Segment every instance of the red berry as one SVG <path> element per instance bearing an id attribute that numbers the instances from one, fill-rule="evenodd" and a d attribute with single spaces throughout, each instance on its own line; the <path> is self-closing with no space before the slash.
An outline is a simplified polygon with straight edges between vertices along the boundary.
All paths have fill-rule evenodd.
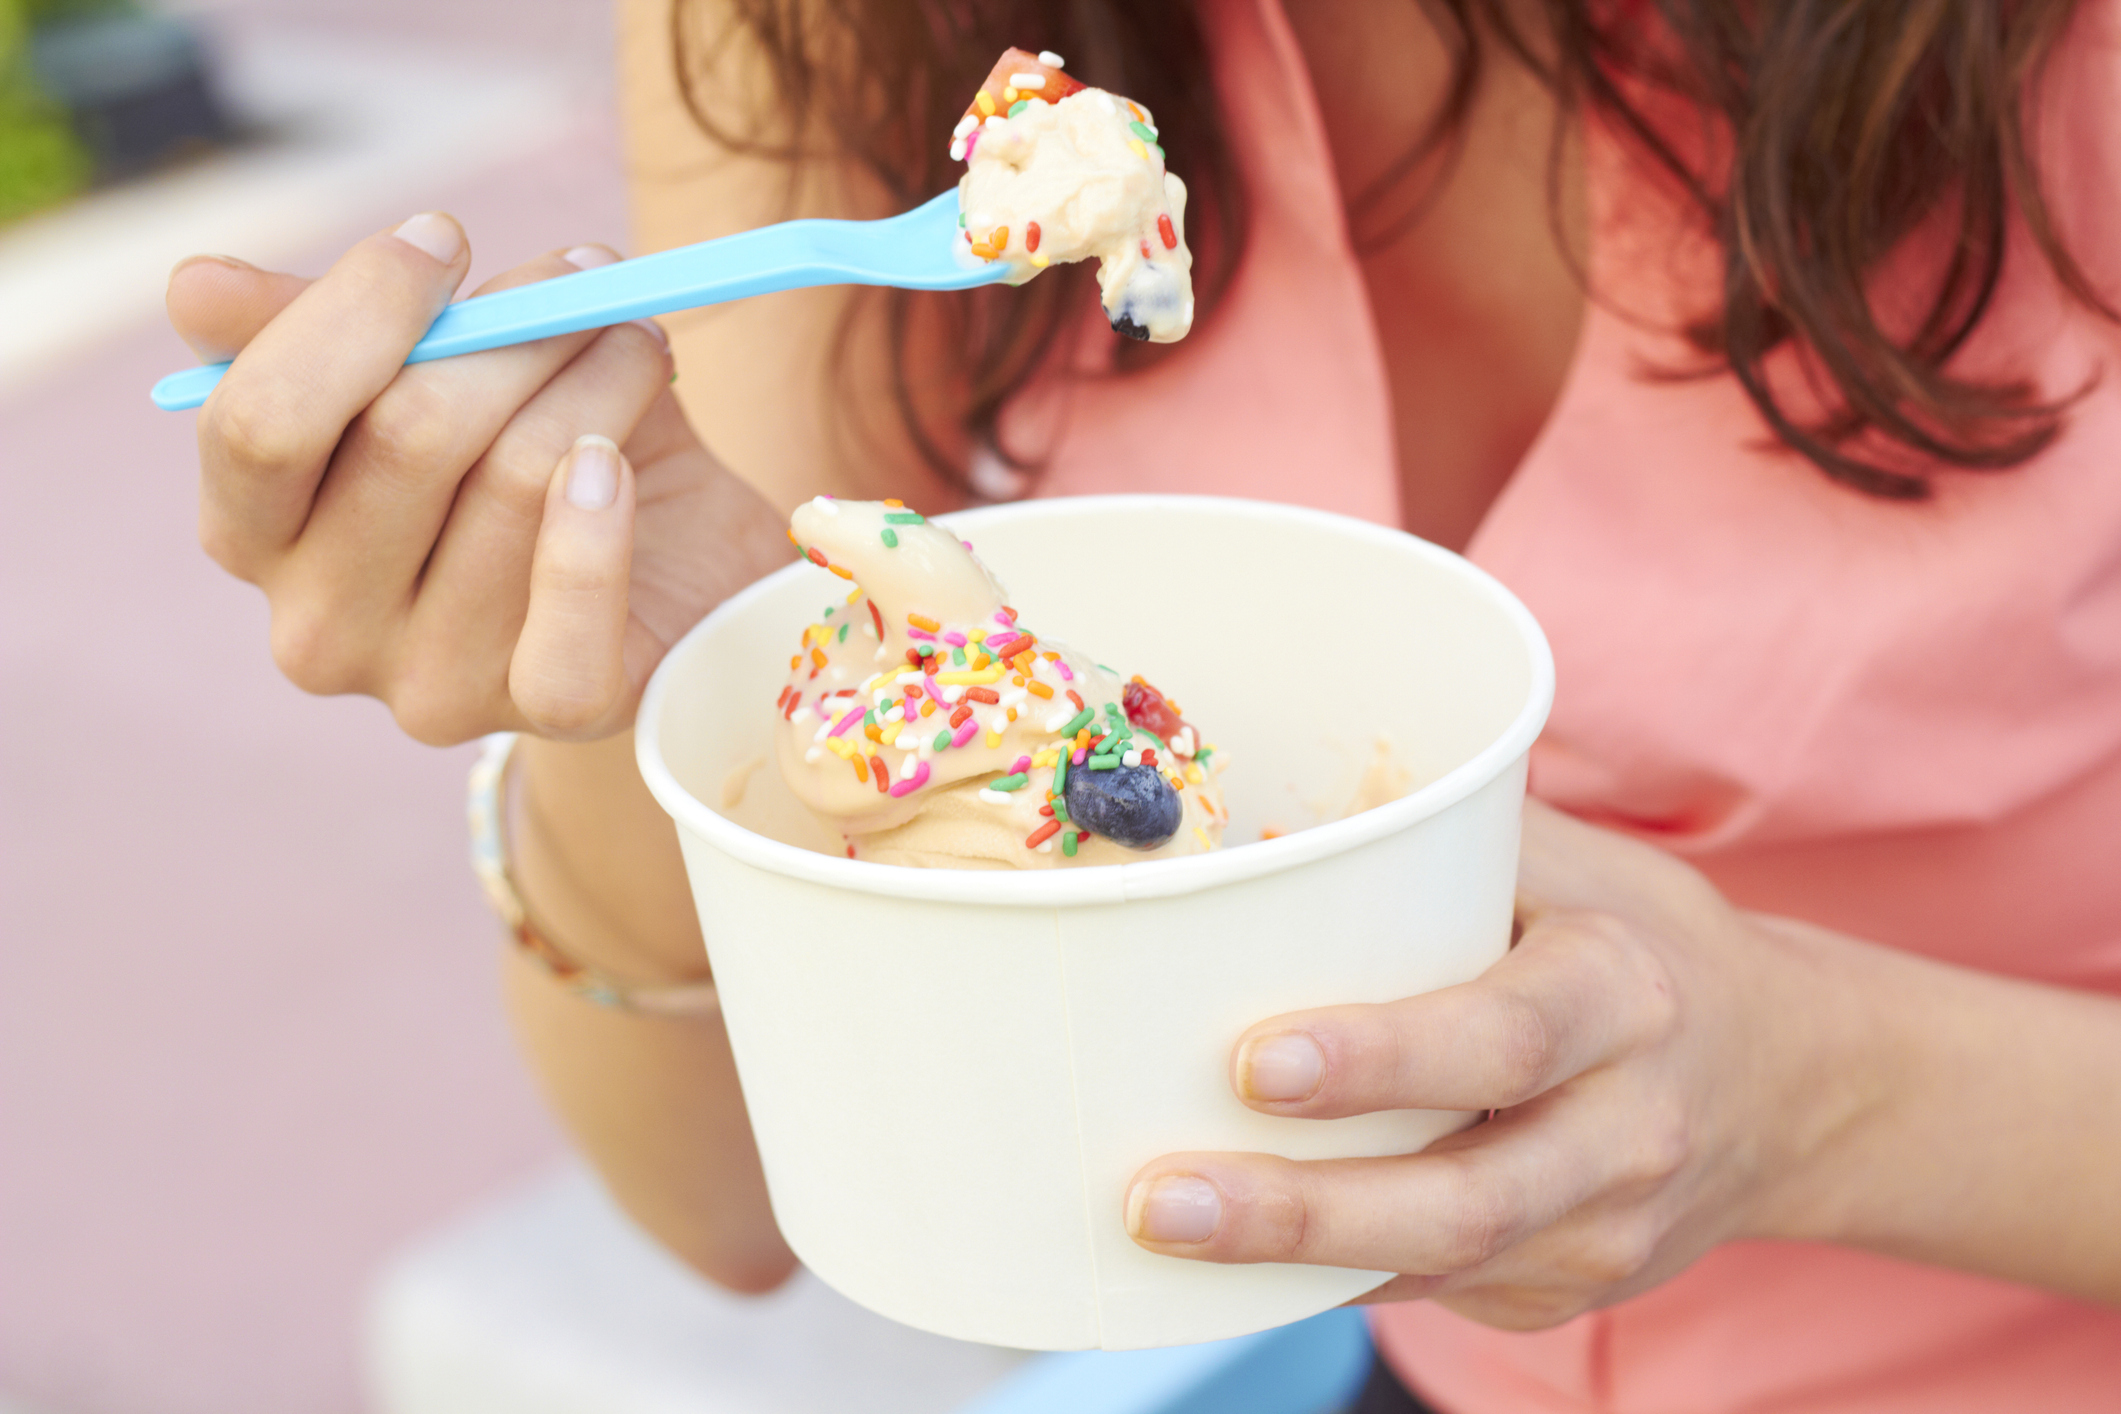
<path id="1" fill-rule="evenodd" d="M 1128 683 L 1123 690 L 1122 704 L 1129 722 L 1168 741 L 1185 727 L 1185 722 L 1172 708 L 1162 693 L 1147 683 L 1137 679 Z"/>

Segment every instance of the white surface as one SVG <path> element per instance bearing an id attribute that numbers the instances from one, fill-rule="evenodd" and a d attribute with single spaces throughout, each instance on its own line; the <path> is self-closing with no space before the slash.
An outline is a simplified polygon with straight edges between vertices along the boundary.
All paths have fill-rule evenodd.
<path id="1" fill-rule="evenodd" d="M 216 50 L 216 79 L 242 123 L 270 131 L 257 143 L 104 191 L 0 231 L 0 390 L 161 313 L 167 274 L 177 260 L 195 253 L 227 253 L 270 267 L 295 259 L 377 204 L 435 186 L 551 141 L 580 116 L 580 83 L 532 65 L 423 53 L 333 38 L 247 34 Z"/>
<path id="2" fill-rule="evenodd" d="M 1420 788 L 1393 804 L 1289 837 L 1181 860 L 1037 873 L 893 869 L 779 843 L 806 838 L 777 774 L 761 770 L 729 817 L 710 809 L 732 767 L 763 750 L 788 646 L 837 582 L 797 565 L 731 601 L 671 652 L 644 701 L 638 738 L 647 781 L 676 817 L 781 1229 L 812 1271 L 872 1309 L 927 1330 L 1025 1348 L 1132 1348 L 1230 1337 L 1315 1314 L 1376 1285 L 1385 1274 L 1295 1266 L 1207 1266 L 1145 1253 L 1123 1235 L 1120 1206 L 1131 1174 L 1161 1152 L 1239 1148 L 1312 1158 L 1408 1152 L 1465 1123 L 1464 1115 L 1405 1111 L 1319 1123 L 1256 1115 L 1231 1097 L 1225 1073 L 1230 1043 L 1250 1023 L 1296 1007 L 1407 996 L 1475 977 L 1507 948 L 1526 753 L 1551 701 L 1552 663 L 1531 617 L 1496 583 L 1457 557 L 1393 531 L 1318 513 L 1203 498 L 1093 498 L 1029 503 L 955 517 L 1040 636 L 1074 643 L 1125 673 L 1144 668 L 1230 756 L 1231 841 L 1250 840 L 1294 801 L 1352 792 L 1355 760 L 1380 732 L 1397 742 Z"/>
<path id="3" fill-rule="evenodd" d="M 584 1172 L 571 1168 L 504 1198 L 408 1251 L 388 1268 L 373 1299 L 368 1356 L 377 1414 L 941 1414 L 967 1401 L 1017 1366 L 1021 1354 L 926 1335 L 864 1311 L 804 1272 L 769 1297 L 745 1297 L 723 1292 L 688 1272 L 630 1225 Z"/>

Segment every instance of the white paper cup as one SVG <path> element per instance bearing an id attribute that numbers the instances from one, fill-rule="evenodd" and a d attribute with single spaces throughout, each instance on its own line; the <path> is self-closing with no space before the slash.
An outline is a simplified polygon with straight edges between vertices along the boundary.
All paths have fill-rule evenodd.
<path id="1" fill-rule="evenodd" d="M 1154 1255 L 1133 1245 L 1121 1222 L 1126 1183 L 1147 1160 L 1177 1150 L 1262 1150 L 1300 1159 L 1408 1153 L 1470 1121 L 1466 1114 L 1407 1111 L 1319 1122 L 1258 1115 L 1233 1099 L 1226 1071 L 1233 1040 L 1252 1023 L 1298 1007 L 1399 998 L 1472 979 L 1503 954 L 1509 936 L 1526 755 L 1550 708 L 1553 668 L 1544 637 L 1524 606 L 1460 557 L 1406 535 L 1334 515 L 1230 499 L 1122 496 L 1028 502 L 945 518 L 1001 576 L 1029 625 L 1170 692 L 1227 756 L 1231 828 L 1219 853 L 1118 866 L 1034 871 L 921 870 L 847 860 L 765 764 L 733 799 L 747 763 L 770 759 L 771 708 L 791 640 L 841 584 L 804 564 L 774 574 L 723 605 L 674 648 L 647 688 L 636 735 L 647 784 L 675 818 L 778 1223 L 801 1260 L 847 1297 L 903 1323 L 953 1337 L 1027 1349 L 1136 1348 L 1226 1338 L 1312 1315 L 1377 1286 L 1386 1273 L 1290 1265 L 1219 1266 Z M 1380 734 L 1390 737 L 1420 788 L 1384 807 L 1260 843 L 1261 830 L 1338 812 Z"/>

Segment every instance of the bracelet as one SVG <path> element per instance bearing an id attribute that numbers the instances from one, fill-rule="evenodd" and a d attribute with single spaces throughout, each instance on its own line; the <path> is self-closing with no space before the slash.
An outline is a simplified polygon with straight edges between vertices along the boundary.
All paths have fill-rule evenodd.
<path id="1" fill-rule="evenodd" d="M 480 755 L 469 776 L 467 805 L 472 865 L 488 900 L 519 953 L 538 965 L 565 989 L 602 1007 L 644 1015 L 702 1017 L 719 1013 L 719 992 L 712 982 L 637 986 L 580 964 L 548 939 L 530 916 L 510 871 L 505 820 L 505 794 L 511 758 L 520 735 L 502 732 L 482 739 Z"/>

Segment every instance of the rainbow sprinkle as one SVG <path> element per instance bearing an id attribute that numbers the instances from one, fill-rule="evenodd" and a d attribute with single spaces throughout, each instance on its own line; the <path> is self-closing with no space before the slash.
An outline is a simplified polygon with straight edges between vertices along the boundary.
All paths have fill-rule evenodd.
<path id="1" fill-rule="evenodd" d="M 1109 770 L 1138 763 L 1152 767 L 1179 789 L 1205 779 L 1201 765 L 1213 748 L 1194 749 L 1190 729 L 1179 731 L 1176 749 L 1155 733 L 1135 726 L 1095 675 L 1087 682 L 1021 622 L 1017 610 L 1004 604 L 984 623 L 947 622 L 928 613 L 893 611 L 903 625 L 893 630 L 877 602 L 855 585 L 844 602 L 867 602 L 866 646 L 852 637 L 861 616 L 829 603 L 803 628 L 788 683 L 779 688 L 775 708 L 810 762 L 843 761 L 858 783 L 895 799 L 970 778 L 980 783 L 980 800 L 1003 809 L 1034 810 L 1043 817 L 1024 847 L 1047 853 L 1057 835 L 1064 856 L 1074 858 L 1089 833 L 1070 819 L 1065 796 L 1071 769 Z M 833 564 L 821 547 L 801 545 L 791 529 L 790 538 L 805 560 L 847 581 L 855 578 L 849 567 Z M 981 749 L 998 755 L 1020 732 L 1032 735 L 1003 772 L 994 755 L 942 758 L 946 752 Z M 885 519 L 895 525 L 926 524 L 921 515 L 892 500 Z M 899 549 L 899 532 L 886 527 L 878 535 L 885 549 Z"/>

